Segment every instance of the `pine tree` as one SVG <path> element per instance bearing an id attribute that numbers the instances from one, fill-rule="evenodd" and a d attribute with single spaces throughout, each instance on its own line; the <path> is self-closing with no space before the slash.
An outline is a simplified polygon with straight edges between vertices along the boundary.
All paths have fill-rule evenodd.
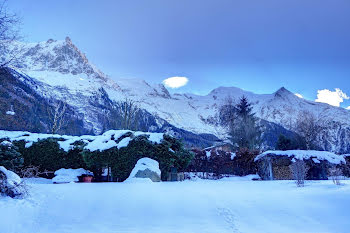
<path id="1" fill-rule="evenodd" d="M 226 123 L 228 126 L 230 139 L 233 145 L 237 146 L 239 148 L 257 149 L 260 145 L 261 130 L 257 123 L 257 118 L 255 117 L 255 113 L 253 113 L 253 109 L 247 98 L 244 95 L 240 100 L 240 102 L 236 105 L 229 104 L 225 106 L 225 112 L 230 114 L 226 114 L 227 118 L 226 119 Z M 228 111 L 228 106 L 232 106 L 232 109 Z"/>

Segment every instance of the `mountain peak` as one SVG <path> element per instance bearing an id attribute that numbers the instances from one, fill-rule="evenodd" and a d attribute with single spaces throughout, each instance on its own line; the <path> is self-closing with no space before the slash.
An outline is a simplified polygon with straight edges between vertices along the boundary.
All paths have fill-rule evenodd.
<path id="1" fill-rule="evenodd" d="M 14 64 L 14 67 L 19 68 L 25 72 L 28 71 L 46 71 L 57 72 L 62 74 L 83 75 L 106 80 L 107 76 L 97 69 L 94 65 L 90 63 L 85 54 L 80 51 L 77 46 L 74 45 L 71 39 L 67 36 L 64 40 L 57 41 L 59 40 L 50 39 L 46 41 L 37 43 L 25 43 L 19 42 L 21 49 L 20 54 L 17 56 L 21 57 L 17 64 Z"/>
<path id="2" fill-rule="evenodd" d="M 294 95 L 293 93 L 288 90 L 284 87 L 282 87 L 274 93 L 275 97 L 281 97 L 285 96 Z"/>
<path id="3" fill-rule="evenodd" d="M 68 35 L 65 39 L 65 42 L 68 44 L 72 44 L 72 41 L 70 37 Z"/>

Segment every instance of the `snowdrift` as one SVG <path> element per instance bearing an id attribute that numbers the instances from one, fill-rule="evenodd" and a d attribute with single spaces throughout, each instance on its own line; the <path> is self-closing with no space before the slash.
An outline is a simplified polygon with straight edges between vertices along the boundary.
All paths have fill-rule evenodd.
<path id="1" fill-rule="evenodd" d="M 77 177 L 84 175 L 93 175 L 93 173 L 82 168 L 76 169 L 65 169 L 63 168 L 56 171 L 54 172 L 55 176 L 52 180 L 53 183 L 63 183 L 78 182 L 79 180 L 79 178 Z"/>

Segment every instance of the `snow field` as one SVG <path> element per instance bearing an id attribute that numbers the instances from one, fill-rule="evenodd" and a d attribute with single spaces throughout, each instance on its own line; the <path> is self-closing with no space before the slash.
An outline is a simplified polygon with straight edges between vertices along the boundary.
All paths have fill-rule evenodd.
<path id="1" fill-rule="evenodd" d="M 228 232 L 255 233 L 308 233 L 312 232 L 325 233 L 348 233 L 350 228 L 350 181 L 342 181 L 344 185 L 336 186 L 330 181 L 308 181 L 305 188 L 297 188 L 293 181 L 245 181 L 235 178 L 220 181 L 200 180 L 196 181 L 149 183 L 95 183 L 87 184 L 81 183 L 56 185 L 47 183 L 42 179 L 33 179 L 27 180 L 31 188 L 31 198 L 22 200 L 0 197 L 0 225 L 1 233 L 66 233 L 70 232 L 79 233 L 127 233 L 132 232 L 139 233 L 166 233 L 170 232 L 187 233 L 224 233 Z"/>

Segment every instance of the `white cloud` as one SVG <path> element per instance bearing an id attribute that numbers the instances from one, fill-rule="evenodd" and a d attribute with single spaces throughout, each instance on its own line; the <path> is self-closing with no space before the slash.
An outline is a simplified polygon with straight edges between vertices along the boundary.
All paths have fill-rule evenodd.
<path id="1" fill-rule="evenodd" d="M 350 110 L 350 106 L 349 106 L 345 109 Z"/>
<path id="2" fill-rule="evenodd" d="M 300 98 L 304 98 L 303 97 L 301 94 L 297 93 L 295 93 L 296 96 Z"/>
<path id="3" fill-rule="evenodd" d="M 176 88 L 178 88 L 186 85 L 188 82 L 189 81 L 188 78 L 184 77 L 172 77 L 165 79 L 162 83 L 167 87 L 175 89 Z"/>
<path id="4" fill-rule="evenodd" d="M 319 102 L 330 104 L 330 105 L 339 107 L 340 105 L 344 100 L 345 99 L 349 99 L 350 97 L 346 96 L 348 95 L 338 88 L 336 88 L 335 91 L 331 91 L 327 89 L 322 90 L 318 90 L 317 99 L 314 101 Z"/>

